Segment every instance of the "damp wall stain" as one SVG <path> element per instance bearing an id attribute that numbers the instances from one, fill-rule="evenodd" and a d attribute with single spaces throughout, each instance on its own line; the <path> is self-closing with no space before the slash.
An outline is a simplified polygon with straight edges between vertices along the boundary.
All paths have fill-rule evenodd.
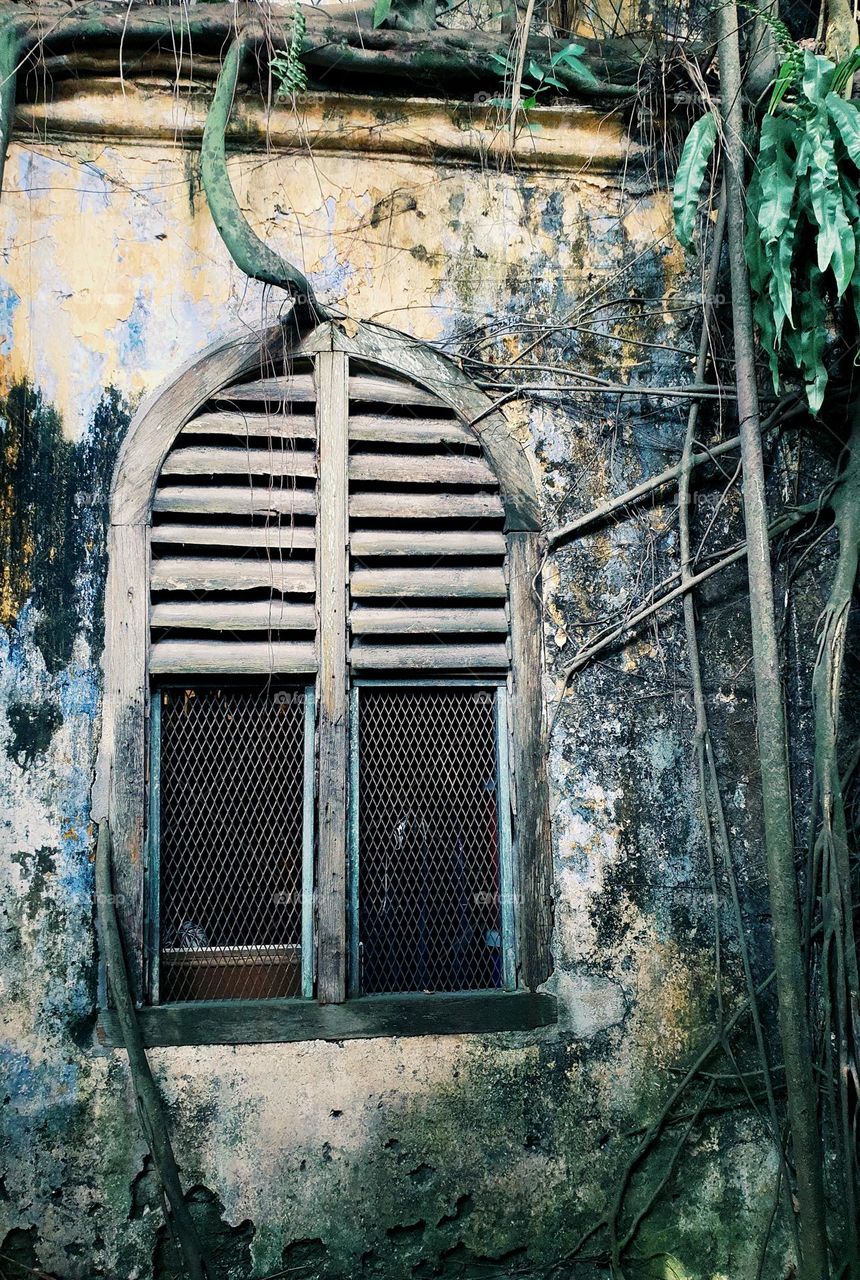
<path id="1" fill-rule="evenodd" d="M 219 1276 L 402 1277 L 543 1274 L 603 1212 L 629 1148 L 615 1137 L 655 1115 L 676 1063 L 710 1019 L 712 924 L 706 858 L 694 800 L 689 707 L 677 616 L 671 615 L 579 680 L 557 717 L 550 756 L 556 896 L 555 975 L 559 1025 L 533 1034 L 159 1050 L 151 1054 L 193 1211 L 217 1246 Z M 5 987 L 0 1238 L 19 1264 L 70 1280 L 169 1277 L 177 1271 L 137 1122 L 123 1053 L 94 1051 L 91 1034 L 97 995 L 89 792 L 98 737 L 108 488 L 114 459 L 135 403 L 220 333 L 273 320 L 280 301 L 243 279 L 228 260 L 199 195 L 194 151 L 141 138 L 128 142 L 80 138 L 12 147 L 0 217 L 9 252 L 0 310 L 2 624 L 0 628 L 0 787 L 3 793 L 0 970 Z M 620 176 L 504 171 L 347 151 L 319 156 L 246 153 L 232 163 L 240 198 L 259 228 L 290 252 L 300 222 L 304 268 L 349 314 L 390 324 L 470 356 L 472 370 L 518 358 L 528 343 L 521 324 L 555 323 L 552 358 L 589 375 L 668 383 L 685 375 L 684 356 L 648 355 L 622 335 L 684 347 L 685 321 L 663 301 L 687 279 L 682 255 L 667 247 L 672 210 L 665 192 L 628 192 Z M 510 404 L 510 423 L 538 470 L 547 520 L 566 519 L 664 463 L 683 435 L 683 412 L 644 393 L 618 401 L 537 391 L 531 401 Z M 753 1280 L 757 1238 L 770 1213 L 774 1163 L 743 1116 L 730 1115 L 692 1135 L 683 1177 L 649 1224 L 649 1244 L 673 1256 L 671 1273 L 697 1280 Z M 668 513 L 656 508 L 561 550 L 545 573 L 548 702 L 586 622 L 633 599 L 644 564 L 659 573 L 675 545 Z M 752 882 L 757 875 L 754 804 L 733 808 Z M 571 312 L 621 280 L 626 303 L 571 324 Z M 716 669 L 730 671 L 745 633 L 733 620 L 730 643 L 710 636 Z M 731 727 L 737 751 L 748 761 L 751 706 L 738 702 Z"/>

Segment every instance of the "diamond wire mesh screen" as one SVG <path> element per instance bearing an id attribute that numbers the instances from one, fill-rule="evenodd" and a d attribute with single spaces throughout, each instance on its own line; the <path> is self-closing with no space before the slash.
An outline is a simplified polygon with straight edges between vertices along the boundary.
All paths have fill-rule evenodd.
<path id="1" fill-rule="evenodd" d="M 293 690 L 208 687 L 161 691 L 160 926 L 160 997 L 162 1001 L 297 996 L 301 989 L 301 929 L 304 715 L 304 692 Z"/>
<path id="2" fill-rule="evenodd" d="M 495 703 L 491 690 L 404 691 L 362 688 L 359 695 L 358 914 L 362 990 L 367 993 L 490 989 L 502 986 L 502 964 L 496 788 Z"/>

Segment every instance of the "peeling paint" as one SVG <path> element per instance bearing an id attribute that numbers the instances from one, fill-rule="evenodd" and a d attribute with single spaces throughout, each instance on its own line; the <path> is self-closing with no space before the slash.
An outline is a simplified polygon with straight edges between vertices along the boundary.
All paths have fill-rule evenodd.
<path id="1" fill-rule="evenodd" d="M 663 1098 L 671 1070 L 709 1021 L 712 922 L 707 864 L 697 814 L 677 619 L 672 616 L 583 676 L 558 712 L 550 760 L 556 881 L 555 975 L 560 1024 L 532 1034 L 154 1050 L 151 1055 L 192 1207 L 224 1280 L 281 1271 L 300 1277 L 463 1277 L 545 1273 L 600 1213 L 629 1147 L 609 1137 L 642 1126 Z M 1 391 L 0 774 L 4 796 L 0 963 L 8 1015 L 3 1047 L 6 1133 L 0 1233 L 15 1264 L 71 1280 L 103 1276 L 166 1280 L 179 1272 L 137 1123 L 124 1054 L 95 1052 L 90 1035 L 97 996 L 89 792 L 99 725 L 107 504 L 112 465 L 133 404 L 218 333 L 271 319 L 281 303 L 232 268 L 199 195 L 195 155 L 168 140 L 80 137 L 12 147 L 0 217 L 11 251 L 0 306 Z M 664 192 L 628 199 L 620 175 L 481 168 L 346 149 L 318 154 L 246 153 L 231 163 L 241 204 L 274 244 L 296 254 L 327 302 L 462 350 L 478 324 L 491 335 L 481 358 L 504 365 L 528 347 L 519 322 L 554 321 L 553 359 L 584 374 L 671 381 L 684 375 L 684 356 L 647 354 L 628 338 L 680 344 L 681 321 L 664 299 L 685 285 L 680 254 L 646 250 L 667 234 L 671 208 Z M 683 431 L 679 408 L 641 397 L 540 396 L 511 405 L 512 429 L 535 461 L 548 520 L 569 519 L 663 462 Z M 744 1120 L 727 1116 L 718 1131 L 733 1159 L 715 1159 L 706 1128 L 692 1139 L 683 1206 L 671 1199 L 648 1223 L 644 1249 L 672 1256 L 665 1274 L 754 1280 L 757 1237 L 770 1212 L 774 1167 Z M 673 527 L 661 517 L 599 530 L 557 554 L 545 574 L 550 690 L 591 620 L 633 600 L 672 549 Z M 621 278 L 633 301 L 623 317 L 599 310 L 577 329 L 565 317 Z M 744 759 L 749 757 L 750 702 L 720 692 Z M 748 841 L 757 815 L 740 783 L 730 818 Z"/>

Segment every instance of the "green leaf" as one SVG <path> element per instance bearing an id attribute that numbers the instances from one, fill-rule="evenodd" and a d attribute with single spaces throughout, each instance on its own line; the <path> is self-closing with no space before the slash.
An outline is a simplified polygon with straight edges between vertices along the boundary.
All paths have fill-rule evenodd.
<path id="1" fill-rule="evenodd" d="M 797 78 L 796 58 L 790 57 L 783 62 L 774 85 L 769 105 L 767 111 L 768 116 L 772 116 L 786 94 L 793 85 Z"/>
<path id="2" fill-rule="evenodd" d="M 530 59 L 528 64 L 527 73 L 531 78 L 539 82 L 543 80 L 544 76 L 544 70 L 534 59 Z"/>
<path id="3" fill-rule="evenodd" d="M 537 97 L 533 94 L 521 101 L 521 108 L 525 111 L 533 109 L 537 104 Z"/>
<path id="4" fill-rule="evenodd" d="M 375 0 L 372 15 L 372 24 L 374 28 L 381 27 L 388 17 L 390 13 L 392 5 L 392 0 Z"/>
<path id="5" fill-rule="evenodd" d="M 580 44 L 572 43 L 566 46 L 551 56 L 551 65 L 555 66 L 560 62 L 577 63 L 581 60 L 581 56 L 584 51 L 584 46 Z"/>
<path id="6" fill-rule="evenodd" d="M 814 264 L 810 264 L 809 276 L 801 295 L 801 306 L 804 322 L 798 329 L 785 335 L 787 346 L 804 381 L 807 401 L 812 412 L 818 413 L 822 405 L 828 378 L 824 360 L 826 337 L 827 307 L 825 298 L 823 277 Z"/>
<path id="7" fill-rule="evenodd" d="M 709 113 L 694 124 L 686 139 L 676 174 L 673 199 L 673 208 L 676 236 L 684 248 L 690 248 L 700 191 L 708 164 L 716 143 L 717 132 L 715 115 Z"/>
<path id="8" fill-rule="evenodd" d="M 809 168 L 809 191 L 813 217 L 818 226 L 817 245 L 817 259 L 819 271 L 824 272 L 831 266 L 836 281 L 837 296 L 842 297 L 851 280 L 855 263 L 854 233 L 846 214 L 843 202 L 833 140 L 830 134 L 825 107 L 821 105 L 807 122 L 807 130 L 812 146 L 812 159 Z"/>
<path id="9" fill-rule="evenodd" d="M 823 101 L 830 88 L 835 66 L 828 58 L 805 51 L 804 56 L 802 85 L 804 93 L 809 101 L 816 104 Z"/>
<path id="10" fill-rule="evenodd" d="M 587 65 L 581 59 L 579 55 L 583 52 L 583 45 L 570 44 L 551 57 L 551 67 L 557 69 L 560 74 L 566 71 L 581 84 L 598 87 L 600 83 Z"/>
<path id="11" fill-rule="evenodd" d="M 764 248 L 765 259 L 769 269 L 767 281 L 767 292 L 773 320 L 775 344 L 777 348 L 781 346 L 785 322 L 794 328 L 793 311 L 793 260 L 797 229 L 801 212 L 797 208 L 791 216 L 779 239 Z"/>
<path id="12" fill-rule="evenodd" d="M 860 45 L 849 56 L 841 60 L 837 65 L 830 86 L 832 92 L 841 98 L 860 65 Z"/>
<path id="13" fill-rule="evenodd" d="M 855 315 L 859 327 L 860 325 L 860 228 L 855 223 L 855 269 L 852 277 L 851 286 L 851 292 Z"/>
<path id="14" fill-rule="evenodd" d="M 779 391 L 778 337 L 774 320 L 773 307 L 769 292 L 771 269 L 758 231 L 757 212 L 762 200 L 761 178 L 759 172 L 754 171 L 747 193 L 747 200 L 750 213 L 746 223 L 744 250 L 748 268 L 753 299 L 754 321 L 758 328 L 761 348 L 767 357 L 775 391 Z"/>
<path id="15" fill-rule="evenodd" d="M 489 60 L 495 64 L 503 74 L 507 74 L 509 67 L 509 59 L 494 52 L 489 54 Z M 389 1 L 389 9 L 390 7 L 390 0 Z"/>
<path id="16" fill-rule="evenodd" d="M 857 232 L 860 221 L 860 202 L 856 179 L 840 168 L 839 177 L 843 203 L 847 216 Z"/>
<path id="17" fill-rule="evenodd" d="M 828 113 L 850 158 L 856 166 L 860 169 L 860 109 L 852 103 L 845 101 L 833 93 L 828 93 L 825 100 Z"/>
<path id="18" fill-rule="evenodd" d="M 767 243 L 777 240 L 782 234 L 791 216 L 796 186 L 796 163 L 788 151 L 794 135 L 794 123 L 786 118 L 766 117 L 762 121 L 759 160 L 759 169 L 763 194 L 758 213 L 758 223 L 762 239 Z"/>

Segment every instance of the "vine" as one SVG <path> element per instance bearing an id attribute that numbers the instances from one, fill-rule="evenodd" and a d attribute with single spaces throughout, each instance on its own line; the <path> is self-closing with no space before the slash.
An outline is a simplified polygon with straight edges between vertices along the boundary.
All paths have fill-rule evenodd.
<path id="1" fill-rule="evenodd" d="M 855 929 L 856 867 L 852 859 L 845 793 L 857 761 L 846 766 L 842 718 L 847 620 L 857 578 L 860 538 L 860 406 L 852 401 L 848 437 L 835 479 L 819 497 L 770 517 L 764 495 L 761 437 L 802 415 L 791 389 L 768 420 L 758 421 L 754 329 L 777 391 L 785 391 L 786 371 L 800 375 L 806 405 L 816 414 L 831 402 L 825 334 L 835 304 L 850 297 L 860 320 L 860 112 L 844 96 L 860 63 L 857 53 L 836 62 L 789 44 L 785 27 L 768 14 L 760 14 L 785 56 L 753 143 L 753 178 L 744 192 L 738 25 L 734 5 L 720 5 L 723 120 L 713 109 L 692 128 L 678 168 L 674 206 L 679 241 L 692 246 L 704 179 L 719 153 L 727 192 L 717 212 L 689 412 L 680 463 L 548 535 L 550 549 L 660 490 L 678 484 L 680 567 L 628 618 L 597 635 L 566 667 L 565 682 L 667 605 L 682 600 L 695 715 L 694 741 L 699 796 L 716 900 L 717 863 L 726 875 L 742 958 L 745 993 L 732 1013 L 723 1010 L 718 963 L 719 1025 L 636 1145 L 604 1213 L 572 1254 L 603 1231 L 609 1241 L 599 1256 L 621 1277 L 625 1255 L 679 1160 L 685 1138 L 714 1104 L 715 1085 L 705 1068 L 721 1052 L 740 1081 L 731 1035 L 749 1016 L 759 1057 L 762 1089 L 744 1103 L 763 1106 L 780 1161 L 779 1187 L 793 1226 L 792 1192 L 799 1192 L 799 1256 L 804 1280 L 820 1280 L 831 1271 L 859 1278 L 857 1145 L 860 996 Z M 195 42 L 207 48 L 232 40 L 219 74 L 202 145 L 203 184 L 213 219 L 233 259 L 246 275 L 286 290 L 309 323 L 324 315 L 304 274 L 272 250 L 249 226 L 227 175 L 226 142 L 233 101 L 246 60 L 267 57 L 280 96 L 302 94 L 315 77 L 331 72 L 416 77 L 422 85 L 516 87 L 505 103 L 528 110 L 550 92 L 574 92 L 608 104 L 633 97 L 629 80 L 601 81 L 585 45 L 532 39 L 527 21 L 516 54 L 481 33 L 411 32 L 388 25 L 393 5 L 378 2 L 342 18 L 295 6 L 290 23 L 254 16 L 237 33 L 235 6 L 207 5 L 187 18 Z M 774 972 L 757 986 L 745 947 L 741 907 L 703 689 L 694 597 L 704 580 L 749 558 L 768 849 L 777 952 Z M 829 513 L 839 548 L 835 575 L 821 622 L 813 681 L 815 744 L 814 816 L 802 923 L 799 914 L 769 545 L 789 531 L 819 521 Z M 0 174 L 13 121 L 17 74 L 37 53 L 110 37 L 169 43 L 169 15 L 135 4 L 124 15 L 47 6 L 27 12 L 7 3 L 0 10 Z M 742 444 L 747 539 L 701 569 L 692 548 L 688 506 L 693 475 Z M 695 452 L 724 239 L 731 262 L 739 434 L 703 452 Z M 785 1148 L 758 1000 L 778 986 L 791 1144 Z M 846 1218 L 824 1223 L 819 1097 L 828 1099 L 835 1170 Z M 627 1211 L 631 1181 L 673 1125 L 683 1133 L 638 1210 Z M 679 1106 L 693 1085 L 706 1081 L 685 1113 Z"/>

